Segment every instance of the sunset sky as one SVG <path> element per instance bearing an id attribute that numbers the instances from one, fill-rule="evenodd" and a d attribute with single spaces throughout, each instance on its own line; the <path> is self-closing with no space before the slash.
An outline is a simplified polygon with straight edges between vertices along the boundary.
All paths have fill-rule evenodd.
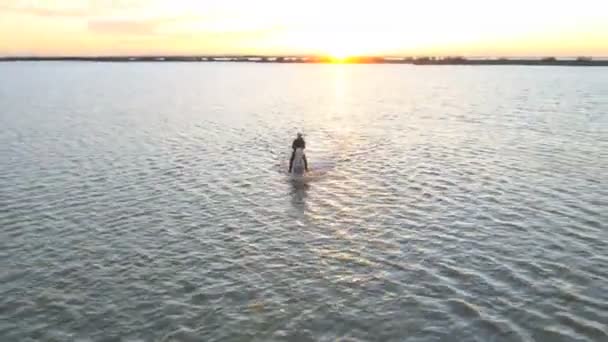
<path id="1" fill-rule="evenodd" d="M 51 0 L 45 1 L 23 0 L 0 0 L 0 55 L 86 55 L 217 54 L 329 54 L 337 56 L 370 54 L 399 55 L 528 56 L 608 56 L 608 0 L 513 0 L 509 1 L 471 0 L 400 1 L 395 0 L 353 1 L 312 0 L 291 1 L 287 0 L 103 0 Z"/>

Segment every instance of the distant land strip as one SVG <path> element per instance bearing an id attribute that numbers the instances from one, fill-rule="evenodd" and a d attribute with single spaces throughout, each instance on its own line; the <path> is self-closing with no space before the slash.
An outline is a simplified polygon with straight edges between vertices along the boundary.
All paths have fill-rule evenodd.
<path id="1" fill-rule="evenodd" d="M 256 63 L 319 63 L 354 64 L 401 64 L 424 65 L 518 65 L 541 66 L 608 66 L 608 59 L 594 59 L 590 57 L 566 58 L 547 57 L 543 58 L 476 58 L 454 57 L 350 57 L 339 59 L 323 56 L 227 56 L 119 56 L 85 57 L 72 56 L 58 57 L 0 57 L 0 62 L 33 61 L 73 61 L 96 62 L 233 62 Z"/>

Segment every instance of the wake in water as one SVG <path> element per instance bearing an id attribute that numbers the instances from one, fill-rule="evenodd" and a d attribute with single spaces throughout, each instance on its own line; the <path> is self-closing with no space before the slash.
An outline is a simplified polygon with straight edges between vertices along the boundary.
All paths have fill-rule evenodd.
<path id="1" fill-rule="evenodd" d="M 299 182 L 308 182 L 320 179 L 324 177 L 334 169 L 335 169 L 336 163 L 332 161 L 324 160 L 319 160 L 309 159 L 309 171 L 305 172 L 301 175 L 296 175 L 292 173 L 289 173 L 289 156 L 281 158 L 278 166 L 279 168 L 279 172 L 286 175 L 290 181 Z"/>
<path id="2" fill-rule="evenodd" d="M 308 172 L 305 172 L 301 175 L 296 175 L 289 172 L 289 156 L 286 157 L 282 157 L 278 165 L 280 173 L 284 174 L 293 180 L 299 180 L 308 181 L 321 178 L 326 175 L 333 170 L 336 166 L 336 162 L 327 160 L 318 160 L 308 159 Z"/>

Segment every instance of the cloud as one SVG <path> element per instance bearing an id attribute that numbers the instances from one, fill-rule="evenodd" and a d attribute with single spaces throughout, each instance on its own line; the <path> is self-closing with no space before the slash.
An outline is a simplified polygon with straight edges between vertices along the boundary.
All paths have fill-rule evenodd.
<path id="1" fill-rule="evenodd" d="M 159 27 L 163 22 L 162 20 L 137 21 L 135 20 L 110 19 L 103 19 L 99 20 L 90 20 L 88 23 L 88 28 L 91 32 L 103 34 L 117 34 L 140 35 L 147 35 L 156 34 Z"/>
<path id="2" fill-rule="evenodd" d="M 178 24 L 185 24 L 204 21 L 204 18 L 200 16 L 190 15 L 182 15 L 184 16 L 163 17 L 140 19 L 134 19 L 125 17 L 119 18 L 97 18 L 88 20 L 87 27 L 90 32 L 101 34 L 145 35 L 155 35 L 161 33 L 161 29 L 167 26 Z"/>
<path id="3" fill-rule="evenodd" d="M 127 0 L 109 1 L 91 0 L 75 5 L 71 2 L 65 1 L 38 1 L 32 0 L 28 1 L 14 0 L 3 0 L 0 6 L 0 12 L 21 14 L 42 17 L 58 17 L 77 18 L 101 15 L 106 15 L 118 11 L 130 10 L 142 8 L 146 5 L 146 0 Z"/>
<path id="4" fill-rule="evenodd" d="M 90 12 L 86 9 L 82 8 L 73 8 L 55 9 L 40 7 L 13 7 L 5 5 L 0 5 L 0 11 L 12 12 L 14 13 L 44 17 L 81 17 L 89 15 Z"/>

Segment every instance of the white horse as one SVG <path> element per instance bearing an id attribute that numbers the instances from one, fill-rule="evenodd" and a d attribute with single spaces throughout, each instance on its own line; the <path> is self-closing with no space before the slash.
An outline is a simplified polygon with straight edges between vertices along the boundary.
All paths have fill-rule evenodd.
<path id="1" fill-rule="evenodd" d="M 304 152 L 302 148 L 297 148 L 295 152 L 292 168 L 292 174 L 297 176 L 301 176 L 305 174 Z"/>

